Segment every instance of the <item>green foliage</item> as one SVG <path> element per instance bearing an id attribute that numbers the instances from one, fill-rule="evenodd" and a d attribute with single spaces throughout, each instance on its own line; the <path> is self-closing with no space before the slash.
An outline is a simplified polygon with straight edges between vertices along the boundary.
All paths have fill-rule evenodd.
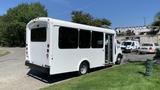
<path id="1" fill-rule="evenodd" d="M 4 46 L 24 46 L 25 44 L 25 28 L 26 24 L 22 22 L 18 22 L 14 21 L 12 22 L 8 22 L 3 24 L 4 29 L 3 27 L 1 30 L 1 45 Z"/>
<path id="2" fill-rule="evenodd" d="M 81 11 L 74 11 L 71 13 L 72 17 L 72 22 L 78 23 L 85 24 L 89 25 L 92 24 L 93 17 L 89 14 L 87 13 L 85 13 Z"/>
<path id="3" fill-rule="evenodd" d="M 155 26 L 160 28 L 160 12 L 159 12 L 155 15 L 154 19 L 154 23 L 153 21 L 152 26 Z"/>
<path id="4" fill-rule="evenodd" d="M 156 53 L 155 54 L 154 59 L 160 59 L 160 49 L 156 49 Z"/>
<path id="5" fill-rule="evenodd" d="M 32 19 L 38 17 L 48 16 L 47 15 L 47 10 L 45 10 L 44 6 L 43 6 L 39 3 L 34 3 L 28 4 L 25 3 L 21 4 L 13 8 L 11 8 L 8 10 L 6 15 L 4 15 L 4 21 L 11 22 L 14 20 L 15 22 L 15 20 L 19 22 L 22 22 L 27 23 Z"/>
<path id="6" fill-rule="evenodd" d="M 155 16 L 155 21 L 160 21 L 160 12 L 158 12 Z"/>
<path id="7" fill-rule="evenodd" d="M 155 15 L 154 20 L 153 24 L 152 22 L 152 27 L 150 32 L 149 32 L 146 34 L 152 35 L 156 35 L 160 30 L 160 12 L 159 12 Z"/>
<path id="8" fill-rule="evenodd" d="M 130 30 L 127 30 L 126 33 L 127 36 L 134 35 L 136 34 L 132 31 Z"/>
<path id="9" fill-rule="evenodd" d="M 95 18 L 93 16 L 88 13 L 81 11 L 74 11 L 71 13 L 72 17 L 72 22 L 83 24 L 94 26 L 101 27 L 104 25 L 109 26 L 111 25 L 111 23 L 108 19 L 102 18 L 103 19 Z"/>
<path id="10" fill-rule="evenodd" d="M 35 3 L 27 4 L 29 3 L 25 3 L 21 4 L 13 8 L 10 8 L 5 15 L 1 16 L 0 19 L 0 44 L 4 46 L 24 46 L 25 44 L 25 28 L 27 23 L 31 20 L 37 17 L 46 17 L 47 15 L 47 11 L 44 6 L 43 6 L 39 3 Z"/>

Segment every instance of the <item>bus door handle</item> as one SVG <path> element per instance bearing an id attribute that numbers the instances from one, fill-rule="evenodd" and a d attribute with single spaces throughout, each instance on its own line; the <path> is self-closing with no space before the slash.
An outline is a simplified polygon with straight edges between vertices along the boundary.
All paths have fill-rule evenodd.
<path id="1" fill-rule="evenodd" d="M 104 52 L 106 50 L 103 49 L 102 51 Z"/>

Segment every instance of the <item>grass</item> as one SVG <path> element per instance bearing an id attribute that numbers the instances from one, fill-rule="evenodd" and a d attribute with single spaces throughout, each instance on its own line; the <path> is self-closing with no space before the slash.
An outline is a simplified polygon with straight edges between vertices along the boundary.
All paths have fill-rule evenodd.
<path id="1" fill-rule="evenodd" d="M 0 57 L 5 55 L 9 54 L 9 51 L 5 50 L 0 50 Z"/>
<path id="2" fill-rule="evenodd" d="M 72 79 L 58 84 L 52 85 L 48 87 L 41 89 L 42 90 L 159 90 L 160 88 L 160 65 L 155 65 L 154 68 L 153 75 L 150 77 L 148 77 L 144 76 L 145 68 L 142 62 L 141 63 L 137 63 L 137 62 L 135 63 L 131 63 L 127 64 L 112 68 L 106 69 L 105 69 L 91 73 L 78 77 Z"/>

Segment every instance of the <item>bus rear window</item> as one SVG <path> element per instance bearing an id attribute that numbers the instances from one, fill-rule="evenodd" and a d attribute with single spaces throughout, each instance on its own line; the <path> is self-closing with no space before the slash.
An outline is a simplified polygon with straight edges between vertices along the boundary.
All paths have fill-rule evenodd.
<path id="1" fill-rule="evenodd" d="M 46 40 L 46 27 L 41 27 L 43 28 L 35 28 L 31 30 L 31 41 L 34 42 L 45 42 Z"/>

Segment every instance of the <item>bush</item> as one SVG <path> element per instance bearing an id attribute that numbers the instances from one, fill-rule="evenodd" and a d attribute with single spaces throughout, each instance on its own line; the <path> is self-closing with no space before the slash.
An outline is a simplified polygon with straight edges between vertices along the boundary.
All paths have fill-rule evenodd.
<path id="1" fill-rule="evenodd" d="M 155 54 L 154 59 L 160 59 L 160 49 L 156 49 L 156 53 Z"/>
<path id="2" fill-rule="evenodd" d="M 30 4 L 26 3 L 22 3 L 15 7 L 11 8 L 8 10 L 7 10 L 6 14 L 5 14 L 2 16 L 0 16 L 0 46 L 4 46 L 13 47 L 19 46 L 21 47 L 25 46 L 25 29 L 28 22 L 33 19 L 37 17 L 47 17 L 47 11 L 44 6 L 39 3 L 32 3 Z"/>

